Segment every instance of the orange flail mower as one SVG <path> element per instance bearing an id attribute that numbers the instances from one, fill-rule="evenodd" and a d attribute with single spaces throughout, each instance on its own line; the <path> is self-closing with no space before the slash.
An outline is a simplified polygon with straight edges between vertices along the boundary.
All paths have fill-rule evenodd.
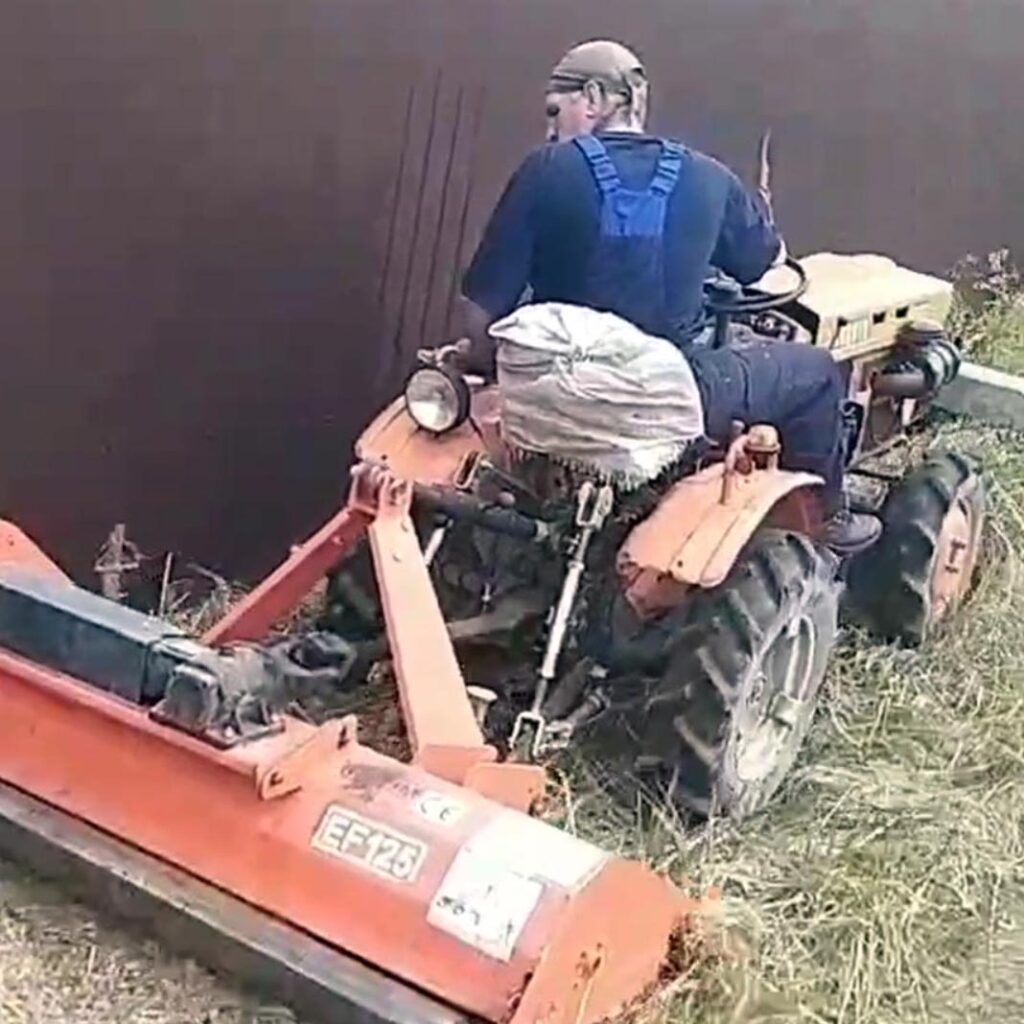
<path id="1" fill-rule="evenodd" d="M 0 536 L 0 643 L 0 807 L 8 846 L 13 825 L 68 849 L 70 836 L 86 861 L 114 839 L 132 882 L 160 903 L 224 908 L 242 943 L 271 956 L 284 928 L 284 950 L 314 947 L 293 973 L 309 983 L 310 959 L 327 962 L 313 988 L 330 1019 L 468 1019 L 581 1024 L 610 1017 L 653 994 L 662 982 L 674 937 L 691 924 L 696 904 L 659 876 L 527 815 L 545 786 L 542 767 L 496 760 L 496 750 L 483 741 L 409 515 L 411 487 L 377 466 L 356 468 L 349 504 L 198 643 L 166 625 L 79 589 L 20 531 L 6 523 Z M 261 639 L 366 532 L 372 545 L 412 759 L 403 764 L 362 745 L 352 715 L 316 726 L 266 709 L 272 672 L 247 641 Z M 168 867 L 177 869 L 174 894 L 165 892 Z"/>

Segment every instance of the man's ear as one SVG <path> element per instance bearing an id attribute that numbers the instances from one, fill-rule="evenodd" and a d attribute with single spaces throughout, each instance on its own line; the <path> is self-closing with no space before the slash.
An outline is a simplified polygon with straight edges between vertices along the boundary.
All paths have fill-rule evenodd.
<path id="1" fill-rule="evenodd" d="M 587 114 L 594 117 L 600 116 L 603 110 L 606 98 L 606 93 L 604 87 L 597 81 L 592 79 L 585 83 L 583 89 L 583 94 L 587 104 Z"/>

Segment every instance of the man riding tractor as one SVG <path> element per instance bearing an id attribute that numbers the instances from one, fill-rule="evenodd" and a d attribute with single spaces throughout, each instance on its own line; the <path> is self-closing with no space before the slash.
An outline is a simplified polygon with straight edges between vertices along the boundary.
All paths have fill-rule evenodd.
<path id="1" fill-rule="evenodd" d="M 467 338 L 421 357 L 402 391 L 360 434 L 353 453 L 364 466 L 382 467 L 413 486 L 413 522 L 437 603 L 464 670 L 484 733 L 503 757 L 532 762 L 591 737 L 600 753 L 626 768 L 691 812 L 746 816 L 766 804 L 792 765 L 809 728 L 837 633 L 840 601 L 877 632 L 916 642 L 954 610 L 971 585 L 983 519 L 983 488 L 969 463 L 952 452 L 893 482 L 878 516 L 847 513 L 842 477 L 914 419 L 917 407 L 957 374 L 958 355 L 941 327 L 950 299 L 950 285 L 879 257 L 820 254 L 798 263 L 784 256 L 761 177 L 762 207 L 723 166 L 674 142 L 645 135 L 646 78 L 636 58 L 616 43 L 592 43 L 573 49 L 554 71 L 548 94 L 552 141 L 526 159 L 504 192 L 463 282 Z M 365 680 L 388 650 L 382 632 L 396 596 L 381 583 L 380 551 L 367 546 L 330 571 L 323 625 L 351 646 L 345 675 Z M 741 293 L 704 295 L 712 267 L 738 280 Z M 795 289 L 778 289 L 766 271 L 781 262 L 801 280 Z"/>
<path id="2" fill-rule="evenodd" d="M 746 286 L 785 260 L 785 248 L 766 207 L 753 200 L 736 175 L 716 161 L 681 144 L 645 133 L 650 86 L 640 59 L 623 45 L 599 40 L 572 48 L 554 68 L 547 88 L 548 144 L 530 154 L 515 172 L 491 218 L 463 283 L 466 339 L 454 348 L 462 365 L 493 374 L 494 344 L 488 329 L 512 311 L 529 288 L 533 304 L 562 303 L 616 314 L 650 334 L 671 340 L 685 355 L 692 373 L 693 400 L 703 409 L 705 432 L 712 441 L 728 444 L 735 422 L 770 424 L 780 432 L 783 467 L 813 472 L 824 478 L 825 526 L 822 540 L 841 556 L 862 550 L 877 539 L 881 526 L 873 516 L 849 511 L 843 492 L 842 376 L 830 353 L 814 347 L 753 339 L 717 347 L 707 346 L 703 286 L 714 267 Z"/>

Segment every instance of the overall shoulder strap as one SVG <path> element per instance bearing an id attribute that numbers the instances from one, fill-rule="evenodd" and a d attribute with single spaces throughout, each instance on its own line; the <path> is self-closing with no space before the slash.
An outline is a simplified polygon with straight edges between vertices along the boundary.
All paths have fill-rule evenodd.
<path id="1" fill-rule="evenodd" d="M 618 192 L 621 186 L 620 180 L 617 172 L 604 145 L 596 138 L 592 136 L 577 136 L 574 141 L 589 165 L 599 189 L 606 197 L 613 195 Z"/>
<path id="2" fill-rule="evenodd" d="M 662 153 L 649 186 L 650 191 L 665 196 L 670 195 L 678 181 L 685 152 L 684 148 L 677 143 L 669 140 L 662 140 Z"/>

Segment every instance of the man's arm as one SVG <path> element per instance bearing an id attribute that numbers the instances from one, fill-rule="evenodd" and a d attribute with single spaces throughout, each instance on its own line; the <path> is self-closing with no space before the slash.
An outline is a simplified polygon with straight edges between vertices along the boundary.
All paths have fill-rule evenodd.
<path id="1" fill-rule="evenodd" d="M 749 193 L 737 176 L 729 172 L 730 180 L 720 235 L 711 260 L 712 264 L 742 284 L 750 284 L 758 280 L 773 266 L 784 261 L 786 254 L 784 242 L 763 208 Z"/>
<path id="2" fill-rule="evenodd" d="M 466 372 L 478 374 L 492 380 L 496 375 L 496 344 L 488 333 L 489 326 L 496 318 L 472 300 L 462 296 L 460 302 L 460 319 L 462 339 L 458 344 L 457 351 L 459 363 Z"/>
<path id="3" fill-rule="evenodd" d="M 527 157 L 510 179 L 485 229 L 482 239 L 463 279 L 460 315 L 461 332 L 471 345 L 463 345 L 460 360 L 470 371 L 493 375 L 495 345 L 487 332 L 490 325 L 514 309 L 529 282 L 534 244 L 534 207 L 537 190 L 536 184 L 545 151 L 539 149 Z"/>

